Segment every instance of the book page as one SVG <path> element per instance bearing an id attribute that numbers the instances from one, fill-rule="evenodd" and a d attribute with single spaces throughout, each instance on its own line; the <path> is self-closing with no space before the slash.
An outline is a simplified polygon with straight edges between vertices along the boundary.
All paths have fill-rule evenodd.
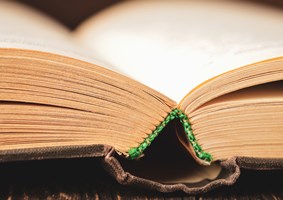
<path id="1" fill-rule="evenodd" d="M 251 63 L 283 55 L 283 11 L 272 8 L 244 2 L 230 1 L 129 1 L 117 5 L 98 14 L 81 25 L 76 32 L 76 37 L 91 47 L 94 55 L 121 69 L 130 76 L 161 92 L 177 101 L 181 100 L 189 91 L 208 79 L 223 73 Z"/>
<path id="2" fill-rule="evenodd" d="M 79 43 L 74 41 L 70 32 L 67 28 L 41 13 L 33 9 L 22 4 L 10 1 L 0 1 L 0 48 L 14 48 L 47 52 L 79 59 L 106 67 L 114 70 L 116 69 L 100 61 Z"/>

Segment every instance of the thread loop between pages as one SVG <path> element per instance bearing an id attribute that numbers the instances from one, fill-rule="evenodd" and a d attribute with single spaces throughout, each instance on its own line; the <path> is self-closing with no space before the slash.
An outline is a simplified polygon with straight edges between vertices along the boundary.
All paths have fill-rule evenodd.
<path id="1" fill-rule="evenodd" d="M 212 157 L 210 153 L 204 152 L 200 145 L 198 143 L 192 131 L 191 125 L 187 116 L 184 112 L 179 109 L 176 108 L 171 111 L 167 116 L 146 139 L 137 147 L 132 148 L 128 151 L 129 157 L 130 159 L 134 159 L 139 157 L 140 156 L 141 156 L 144 151 L 153 141 L 156 138 L 169 122 L 175 119 L 179 119 L 179 120 L 183 126 L 185 132 L 188 139 L 194 150 L 196 155 L 198 158 L 207 162 L 212 162 Z"/>

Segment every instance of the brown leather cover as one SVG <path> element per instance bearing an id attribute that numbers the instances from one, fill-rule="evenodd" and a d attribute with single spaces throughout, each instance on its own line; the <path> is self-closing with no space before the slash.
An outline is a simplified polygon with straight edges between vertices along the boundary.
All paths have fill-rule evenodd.
<path id="1" fill-rule="evenodd" d="M 36 160 L 49 159 L 70 158 L 95 157 L 100 157 L 102 164 L 107 172 L 113 176 L 120 184 L 127 185 L 132 185 L 148 189 L 155 190 L 162 192 L 166 192 L 183 191 L 190 194 L 196 194 L 203 193 L 222 186 L 234 184 L 240 175 L 241 171 L 240 168 L 262 170 L 283 169 L 283 159 L 261 159 L 257 158 L 235 157 L 220 163 L 222 170 L 218 177 L 214 180 L 211 181 L 207 180 L 197 183 L 192 183 L 188 184 L 184 183 L 169 184 L 165 184 L 142 178 L 143 177 L 138 177 L 124 170 L 118 159 L 119 156 L 116 152 L 114 148 L 106 145 L 93 145 L 89 146 L 77 146 L 54 148 L 33 149 L 0 151 L 0 162 L 9 162 L 25 160 Z"/>

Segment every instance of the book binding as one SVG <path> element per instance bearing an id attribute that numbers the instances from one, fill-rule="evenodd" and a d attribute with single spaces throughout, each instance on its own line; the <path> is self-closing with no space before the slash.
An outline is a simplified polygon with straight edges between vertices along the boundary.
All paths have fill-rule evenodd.
<path id="1" fill-rule="evenodd" d="M 166 126 L 168 123 L 175 119 L 179 120 L 183 127 L 188 140 L 193 149 L 196 156 L 198 158 L 204 161 L 209 164 L 211 163 L 213 159 L 211 154 L 205 152 L 199 144 L 194 135 L 192 130 L 191 125 L 187 116 L 184 112 L 177 108 L 174 108 L 167 116 L 156 128 L 151 134 L 149 134 L 147 138 L 145 138 L 143 142 L 137 147 L 131 148 L 128 152 L 130 160 L 131 159 L 135 159 L 141 156 L 145 150 L 155 139 L 162 131 Z"/>

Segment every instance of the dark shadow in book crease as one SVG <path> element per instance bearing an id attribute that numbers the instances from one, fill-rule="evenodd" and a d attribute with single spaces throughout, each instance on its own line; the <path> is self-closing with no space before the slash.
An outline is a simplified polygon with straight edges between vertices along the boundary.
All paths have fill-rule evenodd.
<path id="1" fill-rule="evenodd" d="M 183 130 L 182 126 L 178 120 L 174 120 L 168 124 L 165 128 L 153 142 L 144 152 L 144 156 L 139 159 L 134 160 L 130 160 L 126 158 L 118 156 L 116 157 L 125 171 L 127 171 L 136 176 L 155 181 L 167 184 L 181 183 L 185 183 L 189 185 L 197 183 L 201 185 L 204 185 L 214 179 L 220 174 L 221 170 L 219 163 L 214 163 L 210 166 L 200 166 L 192 157 L 188 152 L 180 143 L 177 137 L 175 128 L 180 128 L 179 132 Z M 184 132 L 183 134 L 179 134 L 185 136 Z"/>
<path id="2" fill-rule="evenodd" d="M 232 158 L 224 162 L 217 162 L 209 166 L 201 166 L 195 162 L 191 156 L 181 145 L 176 135 L 176 127 L 178 127 L 178 120 L 174 120 L 168 124 L 158 137 L 144 153 L 143 157 L 137 160 L 129 160 L 120 156 L 114 151 L 110 152 L 103 161 L 105 169 L 120 183 L 124 185 L 138 186 L 140 188 L 155 190 L 162 192 L 172 192 L 181 190 L 190 194 L 196 194 L 206 192 L 223 185 L 231 185 L 236 182 L 240 174 L 240 169 L 236 162 L 236 158 Z"/>

